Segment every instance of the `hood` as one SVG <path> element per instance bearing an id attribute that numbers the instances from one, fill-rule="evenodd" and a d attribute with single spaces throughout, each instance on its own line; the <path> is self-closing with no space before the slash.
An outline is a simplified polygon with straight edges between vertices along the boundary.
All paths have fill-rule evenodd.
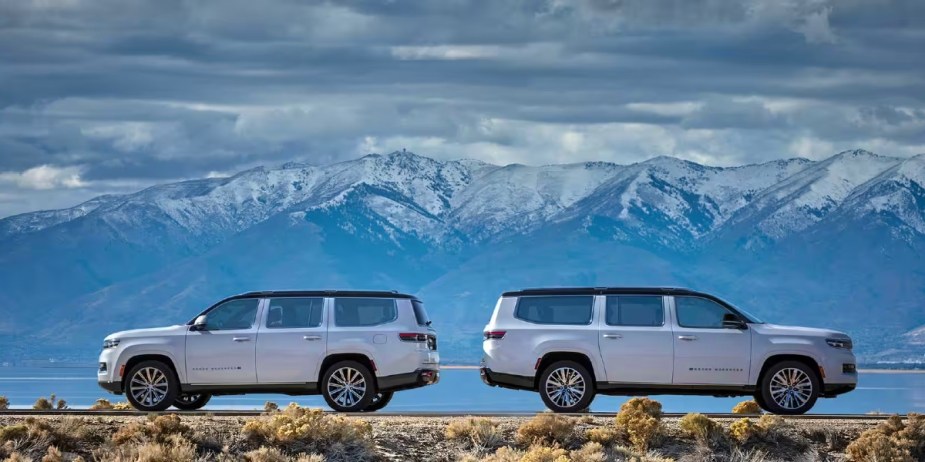
<path id="1" fill-rule="evenodd" d="M 152 336 L 179 335 L 187 332 L 188 326 L 184 325 L 175 325 L 175 326 L 152 328 L 128 330 L 118 332 L 108 335 L 105 340 L 116 339 L 136 338 Z"/>
<path id="2" fill-rule="evenodd" d="M 753 324 L 752 326 L 761 333 L 781 335 L 786 335 L 810 337 L 835 338 L 850 338 L 845 333 L 829 329 L 807 327 L 795 326 L 789 326 L 770 324 Z"/>

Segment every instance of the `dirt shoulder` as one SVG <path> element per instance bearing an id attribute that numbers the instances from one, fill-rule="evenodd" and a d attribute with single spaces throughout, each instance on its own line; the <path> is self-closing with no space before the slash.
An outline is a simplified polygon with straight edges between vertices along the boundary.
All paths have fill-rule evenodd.
<path id="1" fill-rule="evenodd" d="M 408 461 L 444 461 L 459 460 L 467 456 L 479 458 L 488 453 L 465 442 L 447 440 L 445 433 L 448 423 L 463 417 L 401 417 L 372 415 L 347 419 L 369 422 L 376 457 L 383 460 Z M 865 430 L 877 426 L 880 421 L 868 420 L 837 420 L 785 419 L 785 424 L 774 441 L 755 442 L 741 449 L 745 452 L 761 453 L 766 456 L 765 460 L 844 460 L 844 448 Z M 66 446 L 62 460 L 70 460 L 79 455 L 88 461 L 105 459 L 100 454 L 100 448 L 112 444 L 115 434 L 125 428 L 148 425 L 153 421 L 147 416 L 36 416 L 2 415 L 0 419 L 0 430 L 33 422 L 45 423 L 51 432 L 73 433 L 72 438 L 58 445 Z M 189 429 L 185 435 L 194 447 L 197 460 L 245 460 L 244 454 L 259 447 L 249 440 L 243 429 L 251 417 L 199 416 L 181 416 L 180 421 Z M 677 418 L 663 418 L 666 434 L 649 449 L 659 455 L 676 460 L 710 460 L 704 446 L 681 434 Z M 55 436 L 34 441 L 21 437 L 0 441 L 0 461 L 14 451 L 40 461 Z M 500 432 L 500 441 L 493 443 L 493 447 L 506 446 L 524 449 L 516 440 L 516 431 L 529 417 L 490 418 Z M 588 416 L 574 419 L 573 448 L 581 447 L 588 429 L 614 426 L 614 418 Z M 728 429 L 735 419 L 715 419 L 721 426 Z M 329 460 L 341 460 L 339 454 L 326 454 L 323 446 L 320 453 Z M 284 451 L 289 456 L 295 456 L 291 451 Z M 613 456 L 610 460 L 625 460 Z M 713 460 L 726 460 L 723 456 Z"/>

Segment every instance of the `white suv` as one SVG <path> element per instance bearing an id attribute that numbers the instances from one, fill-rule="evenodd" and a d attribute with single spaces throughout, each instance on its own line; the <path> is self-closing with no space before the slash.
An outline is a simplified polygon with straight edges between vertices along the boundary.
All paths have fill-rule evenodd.
<path id="1" fill-rule="evenodd" d="M 182 410 L 200 409 L 214 395 L 254 393 L 280 393 L 292 395 L 322 394 L 330 407 L 341 412 L 374 411 L 383 408 L 392 398 L 393 392 L 433 384 L 439 380 L 439 359 L 435 333 L 420 300 L 412 296 L 394 292 L 350 291 L 285 291 L 248 293 L 221 300 L 185 325 L 119 332 L 106 337 L 99 360 L 98 382 L 101 387 L 116 394 L 125 393 L 130 403 L 140 411 L 160 411 L 172 406 Z"/>
<path id="2" fill-rule="evenodd" d="M 766 324 L 710 294 L 675 288 L 564 288 L 556 289 L 530 289 L 502 294 L 484 333 L 481 376 L 488 385 L 539 392 L 548 409 L 558 412 L 576 412 L 588 408 L 596 393 L 611 395 L 689 394 L 721 396 L 752 395 L 763 409 L 778 414 L 801 414 L 807 412 L 819 397 L 831 397 L 854 390 L 857 381 L 856 364 L 849 336 L 832 330 Z"/>

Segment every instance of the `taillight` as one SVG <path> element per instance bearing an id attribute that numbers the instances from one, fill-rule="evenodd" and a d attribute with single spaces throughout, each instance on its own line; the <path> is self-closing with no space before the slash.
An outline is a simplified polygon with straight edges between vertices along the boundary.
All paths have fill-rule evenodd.
<path id="1" fill-rule="evenodd" d="M 484 333 L 484 338 L 485 340 L 496 339 L 501 339 L 505 336 L 506 332 L 507 331 L 487 331 L 485 332 Z"/>
<path id="2" fill-rule="evenodd" d="M 426 342 L 428 335 L 419 333 L 399 333 L 399 336 L 402 341 L 409 342 Z"/>

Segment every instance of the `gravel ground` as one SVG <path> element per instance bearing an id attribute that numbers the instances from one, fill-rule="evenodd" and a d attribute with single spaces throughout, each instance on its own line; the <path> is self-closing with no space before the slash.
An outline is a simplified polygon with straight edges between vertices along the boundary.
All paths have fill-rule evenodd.
<path id="1" fill-rule="evenodd" d="M 449 422 L 462 417 L 402 417 L 370 415 L 362 418 L 372 425 L 378 453 L 386 460 L 405 461 L 455 461 L 467 450 L 458 443 L 444 439 L 444 430 Z M 863 431 L 876 426 L 880 422 L 875 420 L 833 420 L 789 419 L 779 438 L 772 442 L 764 442 L 745 449 L 759 450 L 767 455 L 767 460 L 805 460 L 842 461 L 845 447 Z M 222 447 L 238 448 L 245 447 L 241 429 L 248 417 L 204 416 L 185 416 L 182 420 L 195 431 L 194 439 L 202 450 L 220 451 Z M 678 460 L 725 460 L 722 448 L 714 459 L 705 458 L 694 442 L 680 435 L 677 418 L 663 418 L 669 434 L 652 449 L 663 455 Z M 117 430 L 133 421 L 144 422 L 145 416 L 110 417 L 104 416 L 39 416 L 38 419 L 77 419 L 80 425 L 93 436 L 89 441 L 105 441 Z M 514 446 L 514 432 L 529 417 L 497 417 L 491 419 L 498 423 L 505 437 L 505 444 Z M 576 445 L 580 445 L 585 431 L 592 427 L 613 424 L 614 418 L 588 416 L 577 419 Z M 0 417 L 0 426 L 22 423 L 26 416 L 4 415 Z M 95 443 L 89 443 L 76 452 L 90 454 Z M 734 419 L 715 419 L 726 428 Z"/>

